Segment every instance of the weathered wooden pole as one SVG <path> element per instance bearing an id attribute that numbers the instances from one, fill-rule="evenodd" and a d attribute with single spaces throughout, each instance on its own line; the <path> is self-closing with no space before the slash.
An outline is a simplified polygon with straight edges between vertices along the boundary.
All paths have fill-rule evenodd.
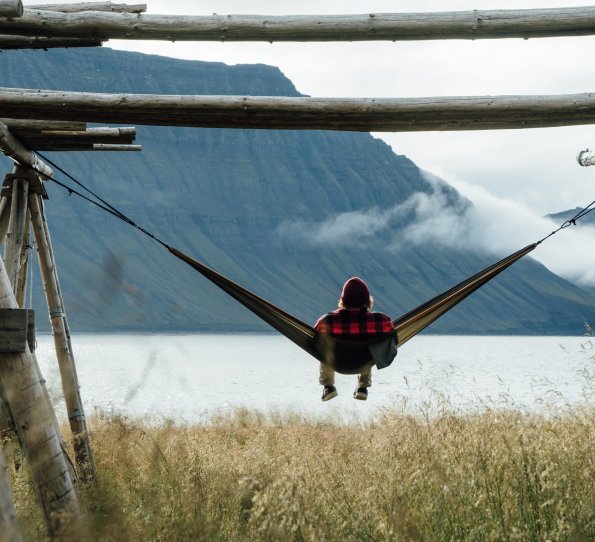
<path id="1" fill-rule="evenodd" d="M 42 161 L 32 152 L 22 145 L 19 141 L 4 124 L 0 123 L 0 151 L 14 160 L 15 162 L 24 166 L 28 166 L 44 176 L 44 178 L 50 178 L 53 174 L 52 169 Z"/>
<path id="2" fill-rule="evenodd" d="M 65 13 L 69 13 L 85 11 L 101 11 L 125 13 L 140 13 L 145 12 L 147 8 L 146 4 L 138 4 L 134 5 L 124 4 L 115 4 L 110 1 L 104 1 L 102 2 L 85 2 L 77 4 L 53 4 L 27 5 L 27 9 L 62 12 Z"/>
<path id="3" fill-rule="evenodd" d="M 0 246 L 4 243 L 6 235 L 7 234 L 10 220 L 10 207 L 11 209 L 10 200 L 5 196 L 0 197 Z"/>
<path id="4" fill-rule="evenodd" d="M 344 41 L 380 41 L 455 39 L 534 38 L 541 37 L 590 35 L 595 34 L 595 6 L 524 10 L 478 10 L 454 12 L 420 13 L 369 13 L 353 15 L 293 15 L 283 16 L 237 15 L 183 16 L 96 12 L 64 13 L 29 9 L 25 9 L 22 17 L 8 21 L 0 21 L 0 33 L 5 34 L 53 37 L 94 37 L 100 39 L 191 41 L 263 41 L 267 42 Z"/>
<path id="5" fill-rule="evenodd" d="M 16 512 L 8 477 L 7 467 L 4 455 L 0 447 L 0 542 L 21 542 L 22 538 L 16 520 Z"/>
<path id="6" fill-rule="evenodd" d="M 0 88 L 0 117 L 13 115 L 25 118 L 31 118 L 125 124 L 124 123 L 171 126 L 308 130 L 306 129 L 386 132 L 505 129 L 547 127 L 595 123 L 595 92 L 570 95 L 463 97 L 393 98 L 333 98 L 181 95 L 110 94 Z"/>
<path id="7" fill-rule="evenodd" d="M 41 38 L 25 36 L 12 36 L 0 35 L 0 50 L 31 49 L 69 48 L 74 47 L 80 48 L 83 47 L 100 47 L 103 42 L 97 39 L 71 38 Z"/>
<path id="8" fill-rule="evenodd" d="M 23 5 L 21 0 L 0 0 L 0 17 L 19 17 L 23 15 Z"/>
<path id="9" fill-rule="evenodd" d="M 79 507 L 72 480 L 63 450 L 54 412 L 34 354 L 25 342 L 23 347 L 24 351 L 0 354 L 0 379 L 4 393 L 30 469 L 33 482 L 38 491 L 50 535 L 72 540 L 81 539 L 72 533 L 78 529 L 80 517 Z M 0 259 L 0 309 L 19 309 L 5 269 L 4 263 Z"/>
<path id="10" fill-rule="evenodd" d="M 30 217 L 28 205 L 27 206 L 25 216 L 20 256 L 19 271 L 16 284 L 15 295 L 19 307 L 25 308 L 26 302 L 26 296 L 27 278 L 29 267 L 29 260 L 31 252 L 30 237 Z"/>
<path id="11" fill-rule="evenodd" d="M 24 178 L 14 177 L 12 186 L 11 209 L 10 218 L 4 253 L 4 261 L 7 274 L 14 293 L 17 291 L 18 280 L 21 264 L 21 254 L 25 232 L 29 191 L 29 182 Z"/>
<path id="12" fill-rule="evenodd" d="M 44 211 L 42 196 L 38 194 L 32 194 L 29 198 L 29 208 L 37 249 L 39 265 L 46 295 L 53 335 L 69 422 L 73 436 L 73 444 L 75 452 L 76 462 L 83 476 L 89 479 L 95 479 L 95 473 L 84 411 L 80 395 L 78 379 L 67 319 L 57 274 L 56 263 L 54 258 L 50 235 Z"/>

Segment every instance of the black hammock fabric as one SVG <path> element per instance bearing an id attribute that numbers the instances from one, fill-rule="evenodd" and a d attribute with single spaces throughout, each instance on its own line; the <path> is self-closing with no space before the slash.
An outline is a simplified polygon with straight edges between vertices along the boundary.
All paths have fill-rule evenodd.
<path id="1" fill-rule="evenodd" d="M 301 348 L 317 359 L 343 374 L 355 374 L 365 367 L 375 365 L 380 368 L 389 366 L 397 353 L 397 346 L 403 344 L 501 272 L 534 249 L 538 243 L 534 243 L 501 260 L 403 315 L 393 321 L 394 334 L 372 340 L 355 340 L 319 333 L 312 327 L 175 248 L 168 246 L 168 250 L 175 256 L 189 265 Z"/>

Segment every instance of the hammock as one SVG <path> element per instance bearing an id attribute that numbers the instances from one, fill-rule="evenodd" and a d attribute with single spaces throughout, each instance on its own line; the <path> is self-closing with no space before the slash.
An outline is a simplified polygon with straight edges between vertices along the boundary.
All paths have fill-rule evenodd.
<path id="1" fill-rule="evenodd" d="M 48 158 L 37 152 L 44 160 L 95 197 L 96 201 L 35 169 L 31 169 L 62 187 L 86 200 L 152 238 L 175 256 L 192 267 L 286 337 L 317 359 L 343 374 L 355 374 L 365 367 L 375 365 L 380 369 L 390 365 L 397 353 L 397 345 L 402 345 L 483 285 L 559 231 L 575 224 L 578 219 L 595 210 L 595 200 L 542 239 L 508 256 L 403 315 L 393 321 L 394 333 L 370 340 L 357 340 L 319 333 L 312 327 L 175 248 L 169 245 L 136 223 L 89 189 Z M 582 166 L 581 156 L 577 157 Z"/>
<path id="2" fill-rule="evenodd" d="M 390 366 L 397 352 L 397 345 L 402 345 L 468 296 L 518 260 L 533 250 L 539 243 L 533 243 L 503 259 L 405 314 L 392 322 L 395 329 L 394 333 L 371 340 L 357 340 L 319 333 L 314 328 L 217 272 L 173 247 L 166 245 L 170 253 L 185 262 L 298 346 L 320 361 L 342 374 L 357 374 L 365 367 L 376 365 L 378 369 Z"/>

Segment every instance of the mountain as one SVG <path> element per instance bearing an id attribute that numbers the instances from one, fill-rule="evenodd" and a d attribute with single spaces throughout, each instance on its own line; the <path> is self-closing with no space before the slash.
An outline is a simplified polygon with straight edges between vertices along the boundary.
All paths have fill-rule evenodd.
<path id="1" fill-rule="evenodd" d="M 143 145 L 142 153 L 50 153 L 50 158 L 153 234 L 204 262 L 304 320 L 311 322 L 335 306 L 343 281 L 355 274 L 366 279 L 376 300 L 376 308 L 395 317 L 494 262 L 495 257 L 446 247 L 437 242 L 413 242 L 401 234 L 414 221 L 419 208 L 411 203 L 425 196 L 431 212 L 438 215 L 445 209 L 461 215 L 469 204 L 445 183 L 426 176 L 411 160 L 394 152 L 387 144 L 365 133 L 167 128 L 138 126 L 137 142 Z M 265 325 L 146 236 L 49 182 L 46 208 L 72 331 L 149 330 L 240 331 L 269 330 Z M 292 84 L 277 68 L 263 65 L 229 65 L 175 59 L 104 49 L 3 52 L 0 56 L 0 86 L 84 91 L 189 94 L 300 95 Z M 443 333 L 582 333 L 584 321 L 595 322 L 595 298 L 527 257 L 433 324 L 431 331 Z M 11 163 L 2 157 L 0 164 L 8 172 Z M 42 298 L 38 287 L 34 298 Z"/>
<path id="2" fill-rule="evenodd" d="M 578 208 L 563 211 L 556 213 L 548 214 L 547 217 L 555 221 L 561 223 L 572 218 L 578 214 L 583 208 L 577 207 Z M 589 212 L 575 222 L 577 226 L 586 226 L 595 227 L 595 212 Z"/>

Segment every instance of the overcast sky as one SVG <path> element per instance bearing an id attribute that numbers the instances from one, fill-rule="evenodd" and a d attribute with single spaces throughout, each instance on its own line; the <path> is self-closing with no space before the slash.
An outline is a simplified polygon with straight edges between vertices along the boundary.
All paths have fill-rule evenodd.
<path id="1" fill-rule="evenodd" d="M 323 97 L 390 97 L 564 94 L 595 91 L 595 37 L 521 39 L 351 43 L 242 43 L 109 41 L 107 47 L 145 52 L 180 58 L 224 62 L 228 64 L 263 63 L 278 66 L 302 94 Z M 517 214 L 532 213 L 531 220 L 548 213 L 585 205 L 595 199 L 595 167 L 583 168 L 576 163 L 576 155 L 582 149 L 595 147 L 595 126 L 580 126 L 548 129 L 373 134 L 389 143 L 396 153 L 406 155 L 421 167 L 449 181 L 479 204 L 485 203 Z M 147 0 L 147 14 L 254 14 L 275 15 L 290 14 L 375 13 L 537 8 L 593 5 L 593 1 L 563 0 L 486 1 L 482 0 L 298 0 Z M 578 254 L 584 252 L 583 241 L 577 247 Z M 586 267 L 595 264 L 589 256 Z M 593 242 L 588 251 L 595 253 Z M 514 238 L 511 245 L 523 240 Z"/>

